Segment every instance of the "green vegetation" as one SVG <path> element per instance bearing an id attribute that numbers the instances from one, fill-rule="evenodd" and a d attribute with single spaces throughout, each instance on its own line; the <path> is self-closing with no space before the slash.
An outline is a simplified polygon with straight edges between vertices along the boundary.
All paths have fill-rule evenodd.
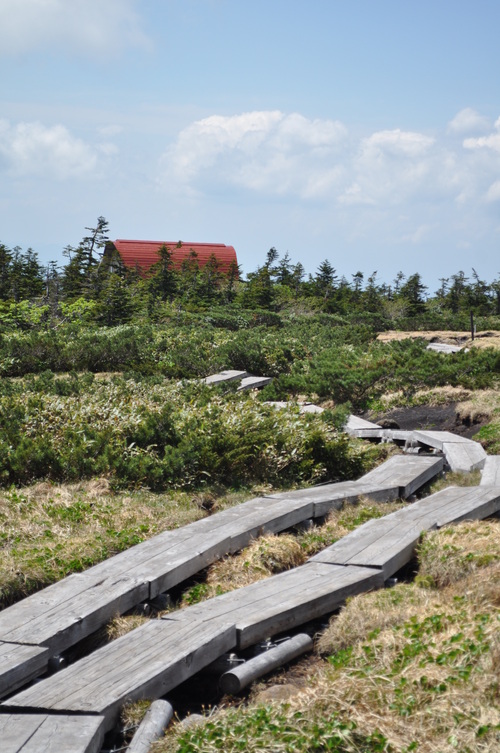
<path id="1" fill-rule="evenodd" d="M 500 603 L 500 525 L 497 520 L 462 524 L 427 534 L 419 553 L 421 580 L 351 598 L 321 637 L 316 648 L 324 661 L 314 663 L 308 673 L 306 661 L 300 674 L 282 675 L 268 682 L 298 683 L 287 702 L 262 703 L 257 690 L 237 708 L 216 709 L 201 726 L 187 731 L 175 725 L 153 749 L 158 753 L 210 753 L 214 751 L 256 751 L 363 753 L 378 751 L 386 753 L 453 753 L 495 753 L 500 742 L 500 700 L 498 691 Z M 424 579 L 432 571 L 432 584 Z"/>
<path id="2" fill-rule="evenodd" d="M 469 330 L 471 310 L 478 330 L 500 330 L 500 279 L 487 284 L 473 269 L 470 280 L 462 271 L 441 281 L 441 288 L 430 296 L 419 275 L 398 275 L 390 285 L 358 272 L 341 280 L 328 259 L 308 278 L 301 264 L 271 248 L 264 263 L 242 281 L 236 268 L 223 277 L 214 258 L 202 269 L 192 254 L 179 270 L 173 268 L 170 248 L 159 248 L 158 263 L 147 278 L 124 269 L 104 253 L 109 227 L 102 216 L 77 247 L 65 248 L 66 266 L 40 265 L 35 251 L 0 247 L 0 580 L 2 606 L 149 537 L 264 492 L 323 481 L 356 478 L 387 456 L 388 448 L 352 440 L 341 431 L 348 413 L 368 409 L 454 403 L 459 421 L 484 424 L 477 437 L 490 452 L 500 452 L 499 348 L 477 346 L 449 356 L 426 350 L 425 330 Z M 319 654 L 304 691 L 282 706 L 253 703 L 216 713 L 196 731 L 175 730 L 156 746 L 156 751 L 292 751 L 461 753 L 492 752 L 498 748 L 500 729 L 498 678 L 499 559 L 498 526 L 494 521 L 428 534 L 422 541 L 417 582 L 352 599 L 319 641 Z M 305 531 L 261 538 L 241 553 L 214 564 L 182 593 L 172 608 L 180 608 L 295 566 L 359 525 L 400 506 L 362 503 L 336 512 L 324 523 Z M 234 383 L 214 388 L 204 385 L 204 376 L 230 368 L 273 377 L 273 382 L 257 395 L 237 392 Z M 146 619 L 138 615 L 119 617 L 108 626 L 111 639 Z M 382 341 L 378 336 L 389 330 L 413 330 L 414 339 Z M 307 399 L 323 405 L 323 414 L 301 414 L 299 404 Z M 278 410 L 267 401 L 288 401 L 288 408 Z M 454 481 L 477 484 L 477 475 Z"/>

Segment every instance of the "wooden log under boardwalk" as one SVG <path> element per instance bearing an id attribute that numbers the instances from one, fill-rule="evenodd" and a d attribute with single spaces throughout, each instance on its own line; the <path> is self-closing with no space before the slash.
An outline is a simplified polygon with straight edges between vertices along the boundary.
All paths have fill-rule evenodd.
<path id="1" fill-rule="evenodd" d="M 49 715 L 45 713 L 0 713 L 0 743 L 2 753 L 98 753 L 101 749 L 104 736 L 104 718 L 96 715 L 83 716 L 67 715 Z"/>
<path id="2" fill-rule="evenodd" d="M 2 706 L 7 710 L 21 709 L 56 712 L 91 713 L 105 717 L 105 730 L 111 729 L 116 722 L 121 706 L 126 702 L 149 698 L 163 697 L 167 692 L 198 672 L 223 653 L 234 648 L 236 644 L 236 630 L 234 624 L 213 621 L 205 624 L 191 621 L 180 624 L 163 620 L 151 620 L 63 670 L 11 697 Z"/>
<path id="3" fill-rule="evenodd" d="M 129 745 L 127 753 L 149 753 L 151 744 L 162 736 L 164 731 L 168 725 L 173 716 L 174 712 L 172 705 L 166 700 L 160 699 L 153 702 L 147 712 L 140 724 Z"/>
<path id="4" fill-rule="evenodd" d="M 301 633 L 279 644 L 226 672 L 220 677 L 219 684 L 222 691 L 229 694 L 237 694 L 255 680 L 303 654 L 312 650 L 313 646 L 313 639 L 307 634 Z"/>

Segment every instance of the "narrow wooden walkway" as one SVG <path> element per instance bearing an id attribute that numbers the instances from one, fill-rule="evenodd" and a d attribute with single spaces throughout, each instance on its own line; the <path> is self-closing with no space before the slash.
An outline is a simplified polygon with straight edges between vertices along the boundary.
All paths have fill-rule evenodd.
<path id="1" fill-rule="evenodd" d="M 453 471 L 467 473 L 477 469 L 483 469 L 487 456 L 485 451 L 479 443 L 446 431 L 422 430 L 403 431 L 401 430 L 385 429 L 377 425 L 354 416 L 350 416 L 347 424 L 346 431 L 353 436 L 364 439 L 393 442 L 411 447 L 419 446 L 425 449 L 433 449 L 442 453 L 446 460 L 448 467 Z"/>
<path id="2" fill-rule="evenodd" d="M 46 671 L 50 657 L 70 647 L 105 623 L 110 617 L 170 589 L 225 554 L 235 553 L 262 533 L 283 531 L 309 518 L 320 518 L 347 502 L 355 502 L 363 495 L 379 501 L 409 496 L 443 470 L 443 456 L 395 456 L 357 481 L 341 482 L 254 499 L 174 531 L 168 531 L 79 574 L 71 576 L 0 613 L 0 695 L 5 696 L 0 708 L 0 730 L 9 726 L 11 736 L 2 736 L 1 753 L 30 753 L 55 750 L 59 753 L 98 753 L 105 731 L 113 727 L 124 702 L 144 698 L 160 697 L 227 651 L 246 648 L 265 638 L 287 631 L 338 609 L 348 596 L 383 586 L 386 579 L 411 560 L 422 532 L 464 519 L 485 517 L 500 511 L 499 465 L 487 463 L 481 486 L 472 488 L 448 488 L 379 519 L 371 520 L 314 557 L 303 566 L 171 614 L 160 620 L 153 620 L 54 675 L 24 688 L 32 679 Z M 417 440 L 458 446 L 465 444 L 435 432 Z"/>
<path id="3" fill-rule="evenodd" d="M 113 728 L 122 704 L 127 700 L 162 696 L 172 688 L 210 663 L 224 652 L 248 647 L 267 637 L 290 630 L 339 608 L 348 596 L 381 587 L 387 578 L 410 561 L 422 532 L 467 518 L 481 518 L 500 511 L 500 488 L 484 487 L 469 488 L 450 487 L 382 518 L 371 520 L 313 558 L 303 566 L 152 621 L 100 649 L 90 656 L 6 700 L 3 707 L 10 712 L 17 710 L 69 713 L 92 713 L 103 716 L 105 729 Z"/>
<path id="4" fill-rule="evenodd" d="M 26 683 L 35 673 L 43 674 L 51 656 L 59 654 L 89 635 L 116 615 L 124 613 L 143 601 L 153 598 L 191 577 L 221 557 L 239 551 L 260 535 L 280 532 L 311 518 L 317 518 L 342 505 L 344 501 L 355 502 L 363 495 L 378 501 L 386 501 L 406 496 L 442 470 L 442 458 L 407 458 L 395 456 L 357 481 L 336 483 L 253 499 L 178 529 L 164 532 L 81 573 L 72 575 L 0 612 L 0 642 L 50 649 L 33 656 L 21 651 L 11 653 L 9 662 L 0 666 L 0 698 L 12 691 L 10 678 L 17 674 L 21 683 L 24 670 Z"/>

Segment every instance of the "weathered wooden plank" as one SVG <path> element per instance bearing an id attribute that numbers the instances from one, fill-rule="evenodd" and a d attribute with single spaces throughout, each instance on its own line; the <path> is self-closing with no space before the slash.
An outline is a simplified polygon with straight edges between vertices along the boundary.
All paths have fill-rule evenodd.
<path id="1" fill-rule="evenodd" d="M 0 642 L 0 698 L 26 684 L 46 671 L 50 654 L 47 648 L 34 646 Z"/>
<path id="2" fill-rule="evenodd" d="M 350 430 L 346 432 L 360 439 L 375 440 L 381 440 L 386 438 L 388 430 L 380 427 L 363 428 Z"/>
<path id="3" fill-rule="evenodd" d="M 149 587 L 147 583 L 133 577 L 120 576 L 107 578 L 100 578 L 90 572 L 72 575 L 57 583 L 41 591 L 30 596 L 0 612 L 0 640 L 13 643 L 22 643 L 49 647 L 51 653 L 57 653 L 66 649 L 94 631 L 117 613 L 123 613 L 149 596 Z"/>
<path id="4" fill-rule="evenodd" d="M 466 493 L 460 496 L 455 499 L 451 499 L 446 505 L 442 505 L 438 511 L 436 517 L 436 526 L 440 527 L 465 520 L 477 520 L 485 518 L 500 512 L 500 487 L 483 487 L 479 486 L 466 488 Z"/>
<path id="5" fill-rule="evenodd" d="M 361 418 L 357 416 L 350 414 L 345 426 L 345 431 L 351 434 L 361 429 L 378 429 L 382 428 L 379 425 Z"/>
<path id="6" fill-rule="evenodd" d="M 0 743 L 2 753 L 97 753 L 101 749 L 104 736 L 104 718 L 100 716 L 73 716 L 26 713 L 0 713 Z"/>
<path id="7" fill-rule="evenodd" d="M 341 509 L 344 503 L 355 504 L 363 495 L 374 501 L 385 502 L 394 500 L 399 497 L 399 487 L 391 485 L 382 486 L 366 483 L 362 479 L 358 481 L 350 481 L 328 484 L 312 488 L 281 493 L 279 496 L 284 499 L 294 500 L 299 499 L 312 501 L 314 507 L 312 517 L 316 518 L 325 516 L 334 509 Z"/>
<path id="8" fill-rule="evenodd" d="M 215 621 L 230 621 L 236 624 L 239 648 L 245 648 L 267 637 L 296 627 L 337 609 L 348 596 L 382 586 L 384 579 L 381 572 L 371 568 L 343 567 L 320 563 L 309 563 L 302 566 L 220 596 L 198 605 L 168 615 L 163 619 L 175 622 L 201 622 L 205 624 Z"/>
<path id="9" fill-rule="evenodd" d="M 220 557 L 238 551 L 256 537 L 265 533 L 276 533 L 313 516 L 313 503 L 308 500 L 286 500 L 270 498 L 258 498 L 176 530 L 166 532 L 94 567 L 82 574 L 73 575 L 46 589 L 25 599 L 0 613 L 0 640 L 49 646 L 53 653 L 62 651 L 98 628 L 114 615 L 128 610 L 141 601 L 155 596 L 198 572 Z M 124 573 L 132 573 L 134 577 L 129 577 Z"/>
<path id="10" fill-rule="evenodd" d="M 413 434 L 415 439 L 423 444 L 434 448 L 443 451 L 443 445 L 446 443 L 468 443 L 473 441 L 447 431 L 423 430 L 414 430 Z"/>
<path id="11" fill-rule="evenodd" d="M 300 413 L 307 413 L 320 414 L 324 412 L 324 408 L 321 407 L 310 403 L 305 403 L 307 404 L 302 404 L 300 407 Z"/>
<path id="12" fill-rule="evenodd" d="M 381 486 L 389 483 L 399 487 L 399 496 L 404 497 L 408 496 L 441 472 L 443 468 L 443 458 L 436 457 L 395 455 L 372 471 L 364 475 L 360 481 L 364 484 L 372 483 Z"/>
<path id="13" fill-rule="evenodd" d="M 482 472 L 481 477 L 480 485 L 500 486 L 500 455 L 493 456 L 487 456 L 485 462 Z"/>
<path id="14" fill-rule="evenodd" d="M 395 442 L 405 442 L 411 441 L 413 435 L 413 431 L 397 429 L 387 429 L 387 438 Z"/>
<path id="15" fill-rule="evenodd" d="M 205 384 L 210 385 L 214 385 L 222 383 L 231 381 L 240 380 L 249 376 L 248 372 L 244 371 L 234 370 L 226 370 L 219 373 L 209 376 L 204 379 Z"/>
<path id="16" fill-rule="evenodd" d="M 479 443 L 471 441 L 467 443 L 451 443 L 445 442 L 443 445 L 443 451 L 451 470 L 457 472 L 463 472 L 467 473 L 477 469 L 483 468 L 487 456 L 485 451 Z"/>
<path id="17" fill-rule="evenodd" d="M 416 545 L 422 532 L 465 519 L 479 519 L 495 513 L 500 509 L 500 488 L 482 487 L 456 488 L 450 487 L 382 518 L 371 520 L 311 558 L 310 562 L 319 562 L 344 565 L 354 565 L 381 568 L 386 579 L 411 559 Z"/>
<path id="18" fill-rule="evenodd" d="M 241 384 L 237 389 L 237 391 L 241 391 L 251 389 L 256 389 L 261 388 L 272 382 L 272 377 L 247 376 L 241 380 Z"/>
<path id="19" fill-rule="evenodd" d="M 276 533 L 291 527 L 313 516 L 313 504 L 310 500 L 295 499 L 291 501 L 268 498 L 259 498 L 211 517 L 190 526 L 191 536 L 188 541 L 169 548 L 167 560 L 163 551 L 153 554 L 145 561 L 134 565 L 134 572 L 140 577 L 148 580 L 150 587 L 150 598 L 167 590 L 196 573 L 224 555 L 234 553 L 246 546 L 255 538 L 267 533 Z"/>
<path id="20" fill-rule="evenodd" d="M 162 620 L 151 620 L 63 670 L 10 698 L 5 705 L 11 711 L 18 708 L 99 714 L 105 718 L 104 726 L 107 731 L 114 725 L 121 706 L 127 701 L 162 697 L 171 689 L 202 669 L 223 653 L 235 648 L 236 642 L 236 630 L 234 624 L 185 622 L 181 624 Z"/>
<path id="21" fill-rule="evenodd" d="M 448 354 L 456 353 L 462 350 L 462 346 L 456 346 L 448 344 L 442 343 L 429 343 L 426 348 L 428 350 Z"/>
<path id="22" fill-rule="evenodd" d="M 371 520 L 311 558 L 309 562 L 328 563 L 335 565 L 351 565 L 378 568 L 383 572 L 384 579 L 390 576 L 410 560 L 415 546 L 419 538 L 420 530 L 412 521 L 403 522 L 393 513 L 382 518 Z"/>

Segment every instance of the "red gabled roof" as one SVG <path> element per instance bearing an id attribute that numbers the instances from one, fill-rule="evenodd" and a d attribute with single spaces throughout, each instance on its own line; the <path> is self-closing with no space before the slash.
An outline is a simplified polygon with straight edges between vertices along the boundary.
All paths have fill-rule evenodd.
<path id="1" fill-rule="evenodd" d="M 182 242 L 181 247 L 178 247 L 178 242 L 129 240 L 120 239 L 112 242 L 118 252 L 125 266 L 131 269 L 139 269 L 145 273 L 151 266 L 159 261 L 158 251 L 161 246 L 165 245 L 170 249 L 174 268 L 180 268 L 184 259 L 188 258 L 193 250 L 196 254 L 200 268 L 206 264 L 213 254 L 219 263 L 219 270 L 223 273 L 228 273 L 232 263 L 238 263 L 234 247 L 221 244 L 199 243 L 188 243 Z"/>

